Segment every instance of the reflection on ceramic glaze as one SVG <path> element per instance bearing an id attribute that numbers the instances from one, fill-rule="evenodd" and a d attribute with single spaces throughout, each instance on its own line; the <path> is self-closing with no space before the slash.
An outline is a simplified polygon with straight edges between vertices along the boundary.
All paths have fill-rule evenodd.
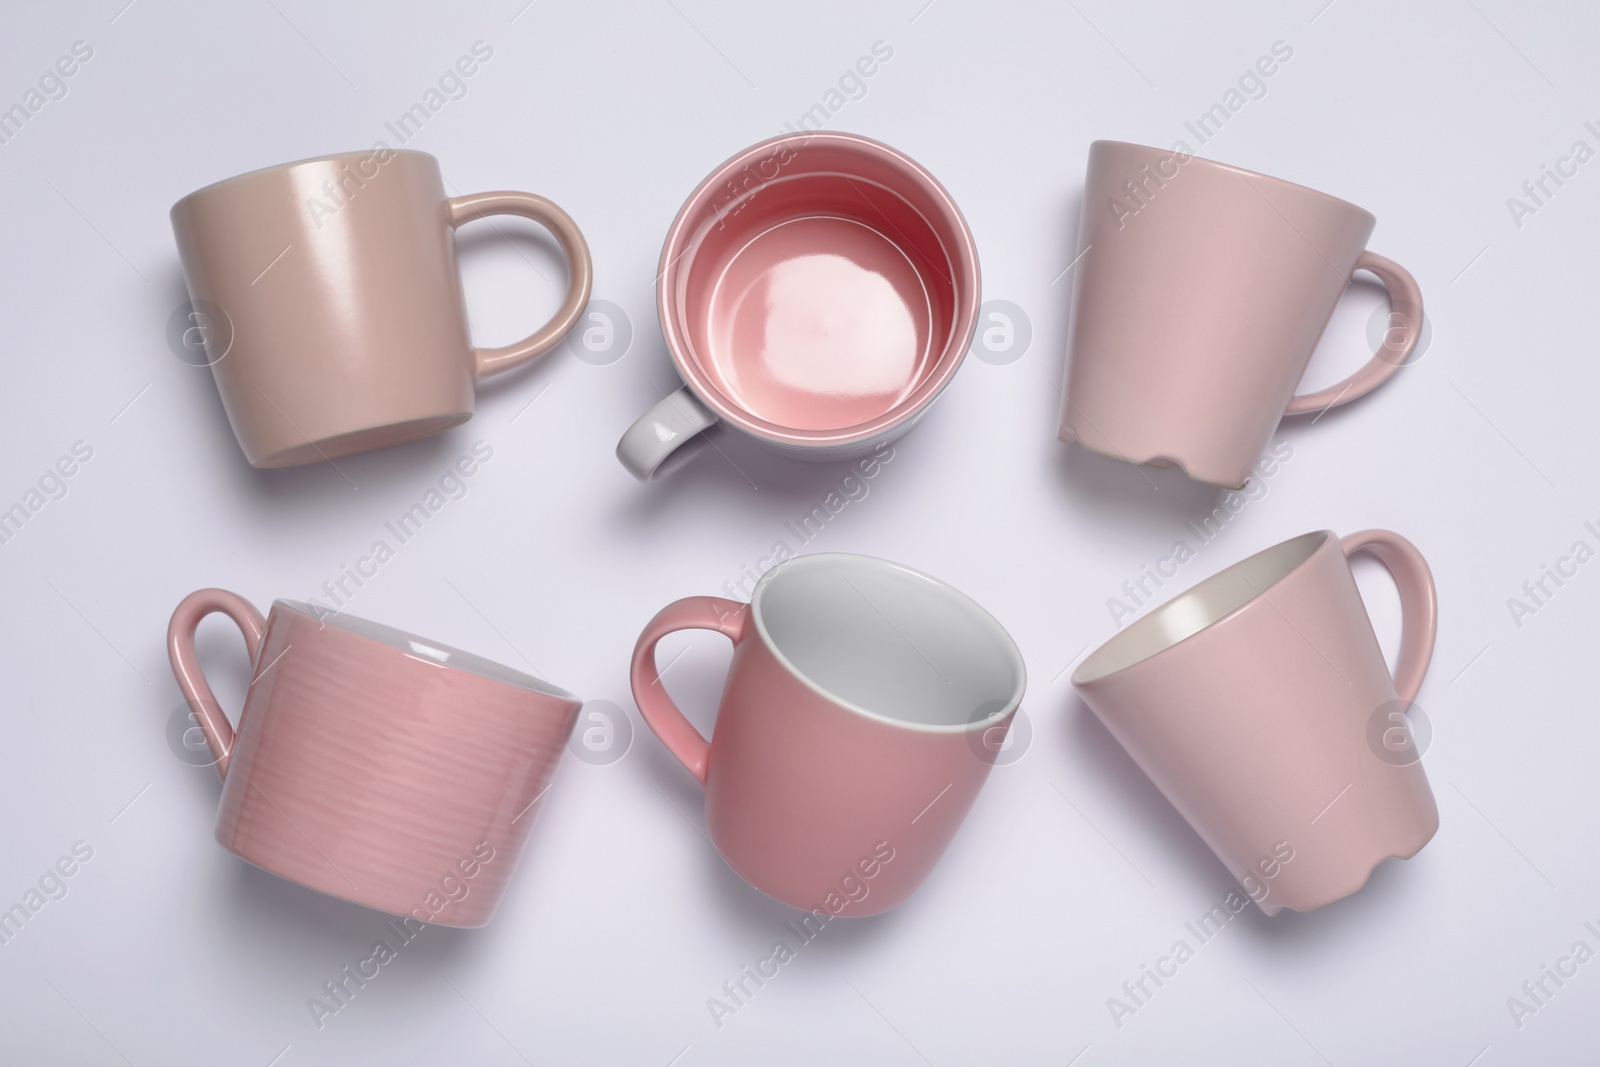
<path id="1" fill-rule="evenodd" d="M 789 221 L 761 232 L 732 258 L 708 308 L 709 370 L 732 399 L 759 417 L 785 426 L 808 429 L 835 429 L 861 424 L 891 410 L 912 391 L 927 371 L 932 302 L 914 265 L 897 246 L 866 225 L 836 217 L 814 216 Z"/>

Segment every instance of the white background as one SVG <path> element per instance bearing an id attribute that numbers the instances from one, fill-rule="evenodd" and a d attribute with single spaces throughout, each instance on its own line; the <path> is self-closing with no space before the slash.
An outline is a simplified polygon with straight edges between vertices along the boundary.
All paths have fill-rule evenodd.
<path id="1" fill-rule="evenodd" d="M 1600 120 L 1593 52 L 1600 14 L 1584 6 L 1483 0 L 994 5 L 952 0 L 749 7 L 711 0 L 365 5 L 363 12 L 292 0 L 227 5 L 9 5 L 0 20 L 0 104 L 11 105 L 79 39 L 94 56 L 0 153 L 0 319 L 5 325 L 0 505 L 10 507 L 80 439 L 94 456 L 0 553 L 5 709 L 0 755 L 0 906 L 10 906 L 79 840 L 94 856 L 0 953 L 0 1059 L 9 1064 L 681 1063 L 1482 1064 L 1588 1062 L 1596 1056 L 1600 960 L 1590 962 L 1519 1029 L 1506 1000 L 1600 924 L 1594 646 L 1600 563 L 1590 563 L 1518 628 L 1506 602 L 1600 520 L 1593 461 L 1600 161 L 1587 164 L 1518 228 L 1505 202 Z M 947 184 L 976 232 L 987 298 L 1014 301 L 1031 320 L 1031 347 L 1007 366 L 972 360 L 882 473 L 809 547 L 881 554 L 938 575 L 977 598 L 1013 632 L 1029 663 L 1030 747 L 991 782 L 931 881 L 894 914 L 831 928 L 719 1030 L 705 1000 L 771 948 L 792 913 L 743 885 L 704 839 L 698 789 L 636 718 L 625 675 L 634 636 L 656 608 L 681 595 L 720 592 L 840 481 L 843 469 L 792 465 L 734 439 L 662 485 L 636 485 L 611 455 L 617 436 L 675 378 L 655 324 L 652 285 L 660 241 L 680 202 L 711 167 L 814 106 L 878 40 L 894 55 L 828 123 L 902 148 Z M 1106 1002 L 1229 891 L 1229 876 L 1071 693 L 1066 668 L 1114 630 L 1105 601 L 1215 503 L 1211 490 L 1076 451 L 1054 441 L 1072 259 L 1087 144 L 1097 136 L 1170 145 L 1315 186 L 1373 210 L 1373 247 L 1416 273 L 1435 332 L 1426 355 L 1371 398 L 1279 431 L 1294 456 L 1184 572 L 1181 585 L 1306 529 L 1390 526 L 1415 540 L 1435 568 L 1442 613 L 1437 655 L 1420 700 L 1436 730 L 1426 763 L 1444 826 L 1417 859 L 1385 865 L 1360 895 L 1311 916 L 1242 914 L 1119 1029 Z M 384 934 L 382 917 L 253 870 L 212 841 L 217 775 L 176 758 L 164 731 L 180 699 L 163 651 L 167 614 L 194 587 L 222 584 L 258 603 L 316 595 L 479 439 L 495 451 L 469 488 L 358 593 L 352 612 L 474 650 L 628 710 L 633 747 L 610 765 L 565 760 L 499 916 L 480 932 L 427 929 L 319 1031 L 306 1000 Z M 293 471 L 253 471 L 231 438 L 209 373 L 174 358 L 164 329 L 184 296 L 166 211 L 181 194 L 246 169 L 369 145 L 479 39 L 494 55 L 410 145 L 437 154 L 456 192 L 518 187 L 549 195 L 579 220 L 595 253 L 595 295 L 627 310 L 634 339 L 620 361 L 594 366 L 565 350 L 481 392 L 475 420 L 431 441 Z M 560 258 L 537 228 L 500 220 L 462 233 L 466 287 L 479 344 L 521 337 L 560 302 Z M 671 691 L 708 727 L 728 652 L 721 637 L 702 633 L 663 646 Z M 1382 291 L 1359 282 L 1341 304 L 1307 379 L 1320 388 L 1357 366 Z M 1280 39 L 1294 55 L 1204 149 L 1183 130 Z M 237 708 L 248 673 L 235 631 L 215 618 L 201 629 L 202 655 L 226 705 Z M 1397 599 L 1376 564 L 1359 576 L 1391 650 Z"/>

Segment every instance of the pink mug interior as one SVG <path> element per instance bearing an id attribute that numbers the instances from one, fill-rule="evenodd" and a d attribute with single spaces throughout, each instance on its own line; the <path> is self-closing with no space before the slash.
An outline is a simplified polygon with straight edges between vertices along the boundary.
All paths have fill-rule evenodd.
<path id="1" fill-rule="evenodd" d="M 964 356 L 975 325 L 979 288 L 977 257 L 970 232 L 948 193 L 919 165 L 885 145 L 852 134 L 792 134 L 754 146 L 725 163 L 694 192 L 673 224 L 664 249 L 658 295 L 663 329 L 680 372 L 705 402 L 725 420 L 755 435 L 787 442 L 835 444 L 870 438 L 917 412 L 944 387 Z"/>

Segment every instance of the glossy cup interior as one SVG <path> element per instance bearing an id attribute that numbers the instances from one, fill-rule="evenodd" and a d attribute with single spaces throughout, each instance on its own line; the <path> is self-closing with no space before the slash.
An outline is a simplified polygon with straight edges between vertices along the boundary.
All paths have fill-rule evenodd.
<path id="1" fill-rule="evenodd" d="M 819 554 L 800 557 L 777 566 L 756 585 L 751 612 L 763 639 L 790 670 L 829 699 L 867 715 L 905 726 L 946 731 L 985 728 L 1020 704 L 1026 682 L 1022 658 L 1013 640 L 993 617 L 963 593 L 918 571 L 869 557 L 846 554 Z"/>
<path id="2" fill-rule="evenodd" d="M 1127 668 L 1152 657 L 1227 617 L 1270 589 L 1306 561 L 1333 535 L 1321 530 L 1287 540 L 1244 559 L 1173 598 L 1142 619 L 1136 621 L 1090 655 L 1074 673 L 1073 684 L 1083 684 Z"/>
<path id="3" fill-rule="evenodd" d="M 752 433 L 788 442 L 836 443 L 870 437 L 919 409 L 941 389 L 963 357 L 975 322 L 978 276 L 971 235 L 949 196 L 925 170 L 901 154 L 868 139 L 842 134 L 804 134 L 778 138 L 741 153 L 710 176 L 686 203 L 668 236 L 658 293 L 663 329 L 683 376 L 722 418 Z"/>

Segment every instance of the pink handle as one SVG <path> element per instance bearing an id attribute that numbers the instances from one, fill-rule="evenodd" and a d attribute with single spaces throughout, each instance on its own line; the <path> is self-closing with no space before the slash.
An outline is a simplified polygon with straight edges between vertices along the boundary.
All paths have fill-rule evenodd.
<path id="1" fill-rule="evenodd" d="M 638 639 L 632 659 L 631 684 L 636 703 L 646 722 L 667 747 L 704 787 L 707 778 L 710 744 L 687 719 L 666 693 L 656 666 L 655 649 L 660 640 L 670 633 L 686 629 L 705 629 L 723 633 L 736 644 L 742 639 L 749 611 L 747 604 L 716 597 L 699 596 L 681 599 L 665 607 L 652 618 Z"/>
<path id="2" fill-rule="evenodd" d="M 252 604 L 235 594 L 218 588 L 206 588 L 190 594 L 175 609 L 168 629 L 168 652 L 175 678 L 208 743 L 219 775 L 225 777 L 235 736 L 234 730 L 222 711 L 200 668 L 194 640 L 197 627 L 203 618 L 214 612 L 223 612 L 237 624 L 244 637 L 251 664 L 256 663 L 266 631 L 266 621 Z"/>
<path id="3" fill-rule="evenodd" d="M 543 225 L 557 238 L 567 258 L 570 283 L 565 301 L 553 318 L 537 331 L 521 341 L 498 348 L 473 350 L 474 374 L 480 380 L 533 360 L 555 346 L 574 326 L 588 302 L 592 285 L 592 263 L 587 243 L 573 219 L 558 206 L 546 198 L 524 192 L 489 192 L 454 198 L 447 201 L 452 227 L 493 214 L 508 214 L 527 218 Z"/>
<path id="4" fill-rule="evenodd" d="M 1393 261 L 1369 251 L 1363 251 L 1354 268 L 1374 273 L 1390 292 L 1391 317 L 1398 316 L 1403 338 L 1397 345 L 1389 342 L 1390 331 L 1385 331 L 1383 346 L 1366 365 L 1342 381 L 1317 392 L 1292 397 L 1285 414 L 1296 414 L 1324 410 L 1356 399 L 1370 392 L 1393 376 L 1407 361 L 1422 336 L 1423 306 L 1420 289 L 1410 273 Z"/>
<path id="5" fill-rule="evenodd" d="M 1408 540 L 1390 531 L 1373 529 L 1356 532 L 1341 538 L 1340 545 L 1347 557 L 1359 551 L 1369 551 L 1386 567 L 1398 586 L 1402 609 L 1402 641 L 1395 676 L 1397 696 L 1407 705 L 1415 700 L 1431 660 L 1437 632 L 1437 596 L 1430 569 L 1420 551 Z"/>

